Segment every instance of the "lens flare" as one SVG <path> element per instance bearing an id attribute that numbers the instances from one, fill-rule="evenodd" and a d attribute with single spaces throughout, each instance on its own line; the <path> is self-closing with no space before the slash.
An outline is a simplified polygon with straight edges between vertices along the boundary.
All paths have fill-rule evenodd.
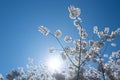
<path id="1" fill-rule="evenodd" d="M 53 58 L 49 59 L 47 63 L 48 67 L 48 68 L 51 72 L 58 71 L 59 71 L 62 65 L 60 64 L 62 64 L 59 58 Z"/>

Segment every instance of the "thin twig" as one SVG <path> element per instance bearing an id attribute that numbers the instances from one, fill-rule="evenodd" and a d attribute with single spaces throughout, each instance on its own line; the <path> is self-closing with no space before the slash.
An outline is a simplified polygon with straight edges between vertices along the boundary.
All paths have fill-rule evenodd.
<path id="1" fill-rule="evenodd" d="M 81 67 L 80 65 L 81 55 L 81 45 L 82 37 L 81 39 L 82 35 L 82 26 L 80 25 L 81 26 L 81 30 L 80 39 L 80 48 L 79 57 L 79 61 L 78 65 L 79 65 L 78 69 L 77 80 L 79 80 L 79 76 L 80 72 L 79 71 Z"/>
<path id="2" fill-rule="evenodd" d="M 52 34 L 53 33 L 50 33 L 58 42 L 64 51 L 66 50 L 64 48 L 62 44 L 59 39 Z M 72 64 L 76 67 L 79 67 L 76 65 L 75 64 L 67 53 L 65 52 L 66 54 L 66 55 Z"/>

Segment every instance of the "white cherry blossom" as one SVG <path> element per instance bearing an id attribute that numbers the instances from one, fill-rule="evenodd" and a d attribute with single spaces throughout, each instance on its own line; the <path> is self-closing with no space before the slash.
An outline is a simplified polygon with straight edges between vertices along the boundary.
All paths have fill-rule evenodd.
<path id="1" fill-rule="evenodd" d="M 54 33 L 55 37 L 59 38 L 63 35 L 62 34 L 61 30 L 56 30 L 55 35 Z"/>
<path id="2" fill-rule="evenodd" d="M 94 26 L 93 31 L 93 33 L 97 34 L 98 32 L 98 26 Z"/>
<path id="3" fill-rule="evenodd" d="M 56 48 L 53 47 L 49 48 L 49 52 L 52 53 L 56 52 L 55 51 L 55 49 Z"/>
<path id="4" fill-rule="evenodd" d="M 49 29 L 45 28 L 47 27 L 41 26 L 38 28 L 38 31 L 47 36 L 49 33 L 50 32 Z"/>
<path id="5" fill-rule="evenodd" d="M 118 44 L 112 43 L 111 42 L 111 46 L 116 47 L 117 45 Z"/>
<path id="6" fill-rule="evenodd" d="M 74 19 L 80 15 L 80 9 L 78 8 L 73 7 L 75 6 L 71 6 L 69 7 L 68 8 L 68 9 L 70 13 L 70 15 L 69 15 L 71 19 Z"/>
<path id="7" fill-rule="evenodd" d="M 68 36 L 65 36 L 64 41 L 67 42 L 71 42 L 72 41 L 72 37 Z"/>

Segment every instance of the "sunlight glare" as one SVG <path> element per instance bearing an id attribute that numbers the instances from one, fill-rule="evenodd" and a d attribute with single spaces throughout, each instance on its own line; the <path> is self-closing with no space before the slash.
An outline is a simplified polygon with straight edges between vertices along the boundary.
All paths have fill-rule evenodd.
<path id="1" fill-rule="evenodd" d="M 59 71 L 61 67 L 61 62 L 59 58 L 51 58 L 50 60 L 49 58 L 47 65 L 48 65 L 48 69 L 51 71 Z"/>

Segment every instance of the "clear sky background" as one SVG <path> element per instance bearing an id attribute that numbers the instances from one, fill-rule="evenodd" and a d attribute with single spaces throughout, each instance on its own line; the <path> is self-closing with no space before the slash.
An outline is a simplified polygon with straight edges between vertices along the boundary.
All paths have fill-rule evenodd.
<path id="1" fill-rule="evenodd" d="M 73 21 L 69 18 L 68 6 L 73 5 L 77 7 L 81 8 L 81 17 L 83 21 L 82 26 L 88 30 L 89 34 L 90 35 L 91 35 L 93 26 L 98 25 L 101 31 L 102 30 L 103 30 L 105 26 L 110 27 L 110 30 L 116 30 L 118 26 L 119 28 L 120 26 L 120 0 L 0 0 L 0 73 L 5 74 L 10 72 L 14 67 L 15 69 L 21 66 L 25 67 L 26 66 L 28 57 L 30 57 L 36 60 L 43 60 L 43 61 L 49 57 L 48 48 L 52 46 L 59 47 L 59 45 L 55 39 L 50 36 L 46 37 L 42 35 L 42 34 L 38 32 L 38 26 L 43 25 L 47 27 L 54 33 L 56 29 L 61 29 L 63 32 L 63 37 L 66 35 L 70 35 L 75 39 L 76 39 L 78 35 L 76 34 L 78 33 L 76 29 L 73 25 Z M 110 54 L 110 50 L 116 51 L 120 46 L 118 45 L 117 48 L 111 48 L 107 50 Z M 120 44 L 120 38 L 117 38 L 116 43 Z"/>

